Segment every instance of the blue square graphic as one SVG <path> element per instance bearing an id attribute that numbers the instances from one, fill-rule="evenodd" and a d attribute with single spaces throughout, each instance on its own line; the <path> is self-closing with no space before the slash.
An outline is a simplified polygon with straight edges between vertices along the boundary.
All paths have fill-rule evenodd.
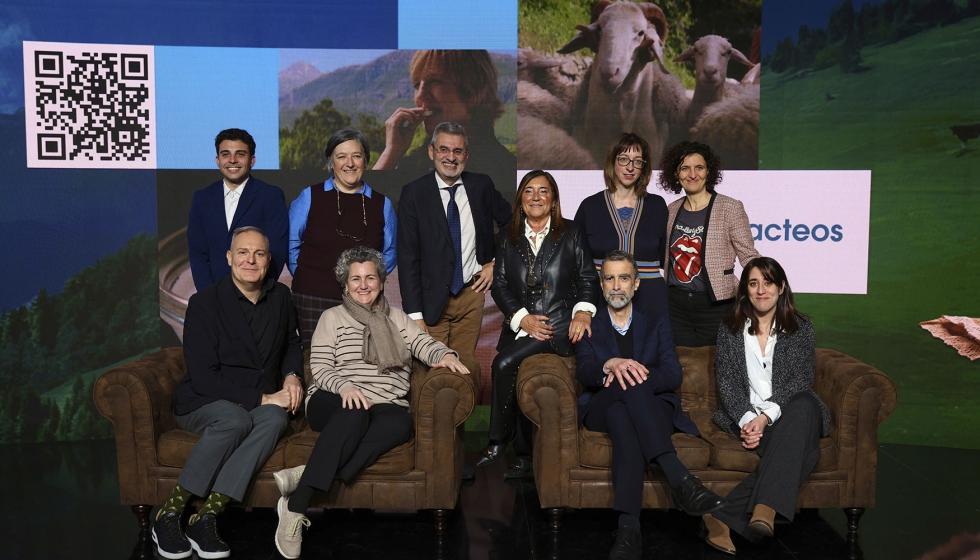
<path id="1" fill-rule="evenodd" d="M 398 49 L 465 49 L 516 50 L 518 45 L 518 0 L 491 1 L 481 0 L 440 0 L 418 1 L 400 0 L 398 7 Z"/>
<path id="2" fill-rule="evenodd" d="M 207 47 L 174 47 L 156 46 L 155 57 L 158 169 L 210 169 L 215 167 L 214 137 L 223 129 L 238 128 L 247 130 L 256 141 L 256 169 L 279 169 L 278 106 L 278 49 Z"/>

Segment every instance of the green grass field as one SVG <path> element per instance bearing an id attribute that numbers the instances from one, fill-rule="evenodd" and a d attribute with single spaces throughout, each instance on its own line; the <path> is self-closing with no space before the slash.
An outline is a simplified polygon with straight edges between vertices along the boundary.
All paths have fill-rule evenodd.
<path id="1" fill-rule="evenodd" d="M 964 152 L 949 125 L 980 122 L 980 51 L 980 17 L 924 32 L 895 44 L 863 48 L 864 64 L 873 69 L 859 74 L 842 74 L 837 67 L 803 76 L 766 74 L 763 78 L 760 151 L 761 169 L 872 169 L 871 229 L 868 296 L 800 295 L 797 302 L 802 311 L 813 316 L 819 345 L 841 350 L 884 371 L 897 383 L 899 404 L 894 414 L 882 426 L 878 436 L 884 442 L 980 449 L 980 362 L 972 363 L 921 328 L 918 323 L 946 314 L 980 317 L 980 297 L 977 286 L 980 275 L 980 184 L 980 140 L 973 140 Z M 827 270 L 826 274 L 848 274 L 848 270 Z"/>

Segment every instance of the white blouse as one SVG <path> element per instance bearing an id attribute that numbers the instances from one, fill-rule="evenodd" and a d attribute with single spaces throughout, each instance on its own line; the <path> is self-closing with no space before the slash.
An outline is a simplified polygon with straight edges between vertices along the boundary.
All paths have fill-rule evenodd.
<path id="1" fill-rule="evenodd" d="M 779 405 L 768 400 L 772 395 L 772 369 L 773 355 L 778 335 L 770 329 L 770 334 L 766 342 L 765 353 L 761 348 L 756 335 L 748 334 L 752 322 L 747 319 L 743 334 L 747 369 L 750 391 L 750 403 L 754 409 L 745 413 L 738 423 L 740 428 L 761 414 L 765 413 L 773 423 L 782 415 Z"/>

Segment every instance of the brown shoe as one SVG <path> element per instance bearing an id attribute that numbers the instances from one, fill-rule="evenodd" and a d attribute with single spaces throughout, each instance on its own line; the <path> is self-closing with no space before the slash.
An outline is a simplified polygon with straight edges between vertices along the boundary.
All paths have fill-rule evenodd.
<path id="1" fill-rule="evenodd" d="M 700 535 L 706 542 L 711 547 L 721 552 L 731 555 L 735 555 L 736 551 L 730 536 L 730 529 L 725 523 L 715 518 L 711 514 L 702 515 L 702 522 Z"/>
<path id="2" fill-rule="evenodd" d="M 754 507 L 752 516 L 748 525 L 748 529 L 761 537 L 772 537 L 774 534 L 774 525 L 775 511 L 771 508 L 763 504 L 758 504 Z"/>

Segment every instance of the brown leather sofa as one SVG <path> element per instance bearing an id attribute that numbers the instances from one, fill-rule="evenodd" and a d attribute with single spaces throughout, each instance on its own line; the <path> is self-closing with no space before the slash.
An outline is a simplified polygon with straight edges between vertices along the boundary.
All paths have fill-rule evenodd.
<path id="1" fill-rule="evenodd" d="M 896 390 L 892 381 L 880 371 L 838 351 L 817 348 L 814 389 L 828 407 L 832 415 L 830 436 L 820 440 L 821 459 L 800 490 L 797 503 L 799 508 L 843 508 L 848 518 L 848 543 L 856 543 L 859 518 L 875 501 L 878 427 L 896 407 Z M 563 508 L 612 508 L 614 499 L 611 471 L 612 444 L 607 434 L 589 431 L 578 424 L 576 399 L 583 389 L 574 376 L 575 359 L 540 354 L 524 360 L 518 373 L 517 388 L 520 407 L 536 426 L 534 438 L 534 477 L 541 506 L 549 510 L 551 527 L 556 532 L 560 526 Z M 743 449 L 737 436 L 720 431 L 711 418 L 718 405 L 714 369 L 715 347 L 677 348 L 684 381 L 678 392 L 684 410 L 700 429 L 703 438 L 677 433 L 672 438 L 680 459 L 707 487 L 724 497 L 759 464 L 758 454 Z M 642 503 L 644 508 L 670 508 L 674 503 L 662 471 L 648 469 L 645 477 Z"/>
<path id="2" fill-rule="evenodd" d="M 478 380 L 443 369 L 429 369 L 417 362 L 411 377 L 410 404 L 416 428 L 414 439 L 383 455 L 375 464 L 364 470 L 349 488 L 337 480 L 328 493 L 316 493 L 311 508 L 432 509 L 437 533 L 444 533 L 449 512 L 456 506 L 462 476 L 464 444 L 461 435 L 462 425 L 474 409 Z M 172 402 L 173 393 L 186 371 L 182 348 L 167 348 L 105 372 L 95 383 L 93 394 L 98 410 L 113 423 L 117 454 L 121 504 L 132 506 L 142 530 L 149 530 L 151 508 L 164 502 L 169 496 L 198 436 L 178 429 L 175 423 Z M 272 475 L 275 471 L 307 463 L 318 434 L 310 430 L 301 415 L 291 425 L 255 479 L 243 501 L 246 507 L 275 507 L 280 494 Z"/>

